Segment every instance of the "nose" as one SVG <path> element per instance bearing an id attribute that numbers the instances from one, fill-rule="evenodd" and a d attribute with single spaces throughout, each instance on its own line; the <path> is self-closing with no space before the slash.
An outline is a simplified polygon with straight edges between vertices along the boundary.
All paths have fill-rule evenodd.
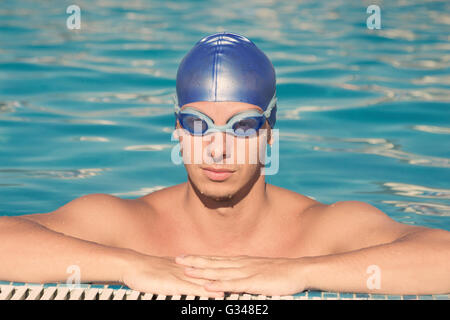
<path id="1" fill-rule="evenodd" d="M 208 156 L 209 156 L 214 159 L 215 162 L 221 161 L 221 160 L 226 158 L 228 153 L 227 154 L 226 137 L 226 133 L 224 132 L 214 132 L 213 134 L 212 132 L 211 142 L 209 146 L 208 147 Z"/>

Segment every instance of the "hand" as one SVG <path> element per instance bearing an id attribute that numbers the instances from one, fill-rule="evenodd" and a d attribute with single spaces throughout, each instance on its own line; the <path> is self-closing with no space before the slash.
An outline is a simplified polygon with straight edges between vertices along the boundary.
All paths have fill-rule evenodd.
<path id="1" fill-rule="evenodd" d="M 242 256 L 230 257 L 208 256 L 198 256 L 193 255 L 182 257 L 176 257 L 176 263 L 185 267 L 185 274 L 191 279 L 213 280 L 204 285 L 205 289 L 209 291 L 228 292 L 243 292 L 255 294 L 262 294 L 271 296 L 276 295 L 288 295 L 300 292 L 306 290 L 306 260 L 301 258 L 273 258 Z"/>
<path id="2" fill-rule="evenodd" d="M 218 290 L 215 292 L 208 291 L 203 287 L 209 280 L 193 278 L 184 274 L 184 267 L 176 263 L 174 257 L 159 257 L 142 255 L 138 255 L 132 259 L 123 273 L 122 278 L 122 282 L 131 289 L 143 292 L 163 294 L 164 295 L 183 295 L 181 294 L 191 295 L 213 297 L 223 297 L 225 293 Z"/>

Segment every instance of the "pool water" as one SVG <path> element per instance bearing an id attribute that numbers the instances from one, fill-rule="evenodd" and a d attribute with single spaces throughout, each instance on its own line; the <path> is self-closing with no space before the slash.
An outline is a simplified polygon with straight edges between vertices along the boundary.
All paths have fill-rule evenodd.
<path id="1" fill-rule="evenodd" d="M 16 215 L 49 212 L 80 196 L 93 193 L 108 193 L 124 198 L 135 198 L 157 189 L 186 181 L 185 168 L 171 163 L 173 116 L 171 95 L 174 91 L 176 72 L 179 62 L 196 41 L 209 34 L 222 31 L 236 32 L 248 37 L 264 51 L 273 62 L 277 74 L 278 114 L 276 127 L 280 130 L 280 166 L 278 174 L 266 177 L 268 182 L 303 194 L 325 203 L 347 200 L 357 200 L 370 203 L 400 222 L 450 230 L 450 42 L 450 1 L 243 1 L 239 0 L 219 1 L 46 1 L 42 2 L 5 0 L 0 8 L 0 215 Z M 75 3 L 81 7 L 81 30 L 68 30 L 66 7 Z M 381 8 L 381 29 L 368 30 L 366 7 L 377 3 Z"/>

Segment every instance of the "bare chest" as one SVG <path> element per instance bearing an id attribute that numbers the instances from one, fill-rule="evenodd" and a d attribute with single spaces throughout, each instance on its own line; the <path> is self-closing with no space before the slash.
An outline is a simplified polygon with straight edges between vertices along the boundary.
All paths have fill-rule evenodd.
<path id="1" fill-rule="evenodd" d="M 177 223 L 162 220 L 147 225 L 141 224 L 139 229 L 128 230 L 127 235 L 121 238 L 121 246 L 132 249 L 145 254 L 157 256 L 175 256 L 183 254 L 223 256 L 240 256 L 238 255 L 269 257 L 282 257 L 295 258 L 303 256 L 312 256 L 330 254 L 327 244 L 316 237 L 312 237 L 310 233 L 303 232 L 295 219 L 291 221 L 273 222 L 269 230 L 257 236 L 250 238 L 221 243 L 204 239 L 193 231 L 189 226 L 181 221 Z"/>

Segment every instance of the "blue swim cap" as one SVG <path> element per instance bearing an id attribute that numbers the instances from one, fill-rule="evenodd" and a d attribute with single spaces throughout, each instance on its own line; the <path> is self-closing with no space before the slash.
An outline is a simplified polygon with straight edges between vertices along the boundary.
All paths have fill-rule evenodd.
<path id="1" fill-rule="evenodd" d="M 181 61 L 177 73 L 175 102 L 176 106 L 181 107 L 188 103 L 200 101 L 230 101 L 250 103 L 258 106 L 265 111 L 269 108 L 273 108 L 267 121 L 273 129 L 276 119 L 276 79 L 275 70 L 270 60 L 255 44 L 248 39 L 235 33 L 224 32 L 207 36 L 197 42 Z"/>

